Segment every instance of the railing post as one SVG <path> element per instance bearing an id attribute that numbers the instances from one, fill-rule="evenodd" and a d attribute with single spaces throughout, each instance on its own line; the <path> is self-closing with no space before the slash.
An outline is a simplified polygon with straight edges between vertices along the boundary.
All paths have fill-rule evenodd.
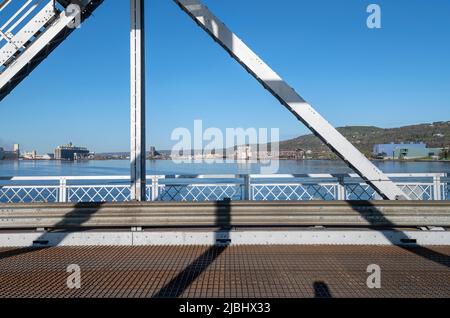
<path id="1" fill-rule="evenodd" d="M 67 201 L 67 191 L 66 182 L 67 184 L 66 178 L 62 177 L 59 181 L 59 198 L 58 202 L 61 203 L 66 203 Z"/>
<path id="2" fill-rule="evenodd" d="M 243 200 L 245 201 L 249 201 L 253 200 L 252 196 L 251 181 L 251 176 L 249 175 L 244 175 L 244 179 Z"/>
<path id="3" fill-rule="evenodd" d="M 151 195 L 152 193 L 151 201 L 157 201 L 159 194 L 159 178 L 157 176 L 153 176 L 152 179 L 152 188 Z"/>
<path id="4" fill-rule="evenodd" d="M 346 193 L 344 176 L 341 175 L 337 177 L 338 181 L 337 188 L 337 200 L 341 201 L 345 201 L 346 199 Z"/>
<path id="5" fill-rule="evenodd" d="M 436 175 L 433 177 L 434 193 L 434 200 L 442 200 L 441 181 L 441 175 Z"/>

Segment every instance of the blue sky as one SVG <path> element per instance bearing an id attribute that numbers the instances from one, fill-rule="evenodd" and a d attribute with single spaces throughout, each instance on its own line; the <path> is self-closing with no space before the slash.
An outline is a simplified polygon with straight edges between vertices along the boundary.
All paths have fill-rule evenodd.
<path id="1" fill-rule="evenodd" d="M 372 125 L 390 127 L 450 119 L 450 0 L 400 0 L 393 1 L 331 0 L 205 0 L 206 4 L 259 55 L 335 126 L 356 125 Z M 24 150 L 53 151 L 54 147 L 71 141 L 97 152 L 129 150 L 129 0 L 106 0 L 93 17 L 71 36 L 0 104 L 0 146 L 19 142 Z M 147 6 L 147 144 L 168 150 L 175 142 L 169 140 L 172 130 L 178 127 L 192 128 L 195 119 L 202 119 L 205 127 L 279 128 L 283 140 L 309 132 L 304 127 L 197 26 L 170 0 L 149 0 Z M 382 7 L 382 30 L 369 30 L 366 25 L 366 7 L 372 2 Z"/>

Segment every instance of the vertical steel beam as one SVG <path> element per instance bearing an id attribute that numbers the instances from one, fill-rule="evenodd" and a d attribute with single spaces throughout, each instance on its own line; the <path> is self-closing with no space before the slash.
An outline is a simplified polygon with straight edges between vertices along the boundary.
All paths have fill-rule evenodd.
<path id="1" fill-rule="evenodd" d="M 131 150 L 130 154 L 131 170 L 131 199 L 137 201 L 146 201 L 146 167 L 145 156 L 146 152 L 145 147 L 145 43 L 144 39 L 145 35 L 144 22 L 144 0 L 131 0 L 131 29 L 130 33 L 131 47 L 131 136 Z"/>

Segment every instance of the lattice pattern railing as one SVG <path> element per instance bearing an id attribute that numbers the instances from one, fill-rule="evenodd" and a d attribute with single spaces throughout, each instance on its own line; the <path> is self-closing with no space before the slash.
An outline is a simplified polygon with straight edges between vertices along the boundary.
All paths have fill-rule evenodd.
<path id="1" fill-rule="evenodd" d="M 68 202 L 125 202 L 130 201 L 131 195 L 130 186 L 126 185 L 95 185 L 93 186 L 68 186 L 67 188 Z"/>
<path id="2" fill-rule="evenodd" d="M 441 189 L 443 196 L 443 200 L 450 200 L 450 188 L 449 184 L 446 183 L 441 185 Z"/>
<path id="3" fill-rule="evenodd" d="M 337 184 L 292 184 L 256 184 L 252 185 L 252 199 L 258 201 L 289 201 L 294 200 L 298 201 L 311 200 L 337 200 Z"/>
<path id="4" fill-rule="evenodd" d="M 378 199 L 379 195 L 367 184 L 363 183 L 356 183 L 354 184 L 346 184 L 345 187 L 346 200 L 366 200 L 364 201 Z"/>
<path id="5" fill-rule="evenodd" d="M 233 184 L 193 184 L 183 185 L 177 184 L 179 185 L 165 185 L 160 188 L 160 192 L 157 200 L 162 201 L 176 201 L 189 202 L 212 201 L 225 200 L 223 199 L 242 200 L 242 192 L 241 185 Z"/>
<path id="6" fill-rule="evenodd" d="M 412 200 L 421 200 L 426 201 L 433 200 L 433 195 L 434 187 L 433 183 L 425 183 L 419 184 L 407 183 L 405 184 L 398 184 L 405 194 L 409 196 Z"/>
<path id="7" fill-rule="evenodd" d="M 146 191 L 148 201 L 175 201 L 188 202 L 215 201 L 227 199 L 236 200 L 281 201 L 332 200 L 381 200 L 380 196 L 367 184 L 362 182 L 354 174 L 346 177 L 327 175 L 278 175 L 272 176 L 250 175 L 224 175 L 222 176 L 148 176 Z M 130 200 L 130 181 L 128 176 L 106 176 L 98 177 L 0 177 L 0 203 L 65 202 L 125 202 Z M 391 177 L 398 178 L 397 185 L 413 200 L 450 200 L 450 188 L 444 174 L 397 174 Z"/>
<path id="8" fill-rule="evenodd" d="M 434 183 L 396 183 L 400 188 L 410 199 L 415 200 L 426 201 L 434 199 L 433 195 L 434 187 Z M 360 183 L 356 184 L 350 184 L 346 185 L 346 200 L 381 200 L 380 196 L 368 185 L 364 183 Z"/>
<path id="9" fill-rule="evenodd" d="M 58 202 L 59 194 L 57 185 L 53 187 L 49 186 L 5 186 L 0 188 L 0 203 L 30 203 L 34 202 L 51 203 Z"/>

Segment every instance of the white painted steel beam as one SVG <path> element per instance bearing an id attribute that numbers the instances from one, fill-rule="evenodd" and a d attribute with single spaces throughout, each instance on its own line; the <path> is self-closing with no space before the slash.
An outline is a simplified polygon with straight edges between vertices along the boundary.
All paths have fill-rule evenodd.
<path id="1" fill-rule="evenodd" d="M 73 21 L 79 13 L 75 10 L 70 10 L 73 12 L 60 12 L 53 7 L 54 0 L 28 0 L 0 29 L 3 35 L 0 39 L 3 45 L 6 36 L 6 43 L 0 54 L 0 64 L 4 64 L 4 69 L 0 66 L 0 101 L 6 96 L 24 79 L 62 42 L 75 30 Z M 83 0 L 81 8 L 81 23 L 93 14 L 92 13 L 104 0 Z M 43 9 L 39 9 L 38 17 L 33 15 L 41 2 L 47 5 Z M 17 32 L 15 32 L 16 27 L 20 27 L 27 17 L 32 19 L 23 27 Z"/>
<path id="2" fill-rule="evenodd" d="M 374 165 L 309 104 L 259 57 L 219 19 L 199 0 L 174 0 L 192 19 L 216 41 L 254 77 L 276 98 L 317 136 L 337 155 L 341 158 L 359 175 L 368 183 L 385 199 L 393 200 L 400 199 L 409 199 L 385 174 Z"/>
<path id="3" fill-rule="evenodd" d="M 362 229 L 350 229 L 334 230 L 330 229 L 314 230 L 310 229 L 302 230 L 234 230 L 230 232 L 222 231 L 216 232 L 204 230 L 167 231 L 144 231 L 140 232 L 128 231 L 112 231 L 52 232 L 19 232 L 11 231 L 0 233 L 0 248 L 15 247 L 44 247 L 67 246 L 154 246 L 219 245 L 221 240 L 227 240 L 231 246 L 248 245 L 367 245 L 375 246 L 380 245 L 389 246 L 393 245 L 408 246 L 450 246 L 450 231 L 430 231 L 408 230 L 403 231 L 393 230 L 383 230 L 379 231 L 360 228 Z"/>
<path id="4" fill-rule="evenodd" d="M 73 17 L 68 16 L 63 12 L 59 14 L 59 17 L 54 24 L 48 27 L 44 33 L 40 36 L 15 60 L 13 64 L 9 65 L 0 76 L 0 89 L 2 89 L 8 85 L 9 81 L 15 76 L 36 56 L 43 50 L 55 38 L 73 21 Z"/>
<path id="5" fill-rule="evenodd" d="M 9 43 L 0 49 L 0 65 L 2 65 L 8 61 L 11 57 L 18 53 L 19 50 L 23 49 L 25 44 L 31 40 L 52 18 L 54 18 L 57 13 L 54 9 L 52 1 L 49 1 L 45 7 L 35 16 L 16 34 L 10 39 Z"/>
<path id="6" fill-rule="evenodd" d="M 146 191 L 145 132 L 145 55 L 144 0 L 131 0 L 131 30 L 130 34 L 131 46 L 131 137 L 131 150 L 130 154 L 131 170 L 131 196 L 132 200 L 141 201 L 146 201 Z"/>
<path id="7" fill-rule="evenodd" d="M 13 0 L 3 0 L 0 4 L 0 12 L 6 8 L 6 6 Z"/>

